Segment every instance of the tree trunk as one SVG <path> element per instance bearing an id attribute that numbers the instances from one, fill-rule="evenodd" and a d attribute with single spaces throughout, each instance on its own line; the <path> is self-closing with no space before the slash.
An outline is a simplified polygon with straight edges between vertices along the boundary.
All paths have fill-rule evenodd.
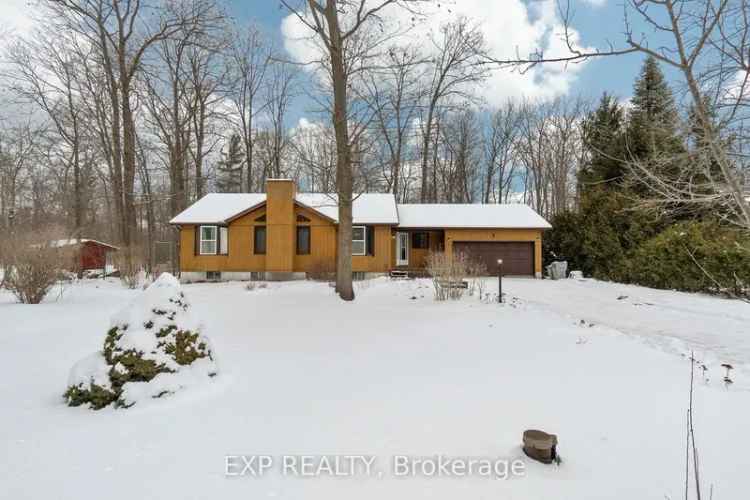
<path id="1" fill-rule="evenodd" d="M 347 111 L 347 76 L 343 58 L 343 48 L 337 12 L 336 0 L 326 0 L 325 15 L 329 31 L 332 79 L 334 99 L 333 120 L 337 150 L 336 175 L 338 198 L 339 223 L 337 234 L 337 260 L 336 289 L 341 299 L 349 301 L 355 299 L 352 280 L 352 220 L 353 178 L 352 174 Z"/>
<path id="2" fill-rule="evenodd" d="M 134 193 L 135 177 L 135 138 L 136 136 L 134 118 L 130 103 L 130 92 L 126 84 L 121 91 L 123 118 L 123 187 L 124 200 L 123 245 L 129 246 L 135 243 L 137 230 Z"/>
<path id="3" fill-rule="evenodd" d="M 427 196 L 428 190 L 428 163 L 430 148 L 431 132 L 435 102 L 434 98 L 430 103 L 428 114 L 422 141 L 421 189 L 420 190 L 420 203 L 425 203 L 429 200 Z"/>

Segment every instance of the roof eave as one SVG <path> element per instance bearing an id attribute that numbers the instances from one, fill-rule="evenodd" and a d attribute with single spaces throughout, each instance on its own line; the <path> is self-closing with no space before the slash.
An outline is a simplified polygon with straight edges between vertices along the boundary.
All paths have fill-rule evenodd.
<path id="1" fill-rule="evenodd" d="M 303 208 L 311 210 L 320 216 L 333 223 L 338 225 L 338 220 L 334 219 L 323 213 L 319 210 L 300 201 L 295 197 L 294 202 L 297 205 Z"/>

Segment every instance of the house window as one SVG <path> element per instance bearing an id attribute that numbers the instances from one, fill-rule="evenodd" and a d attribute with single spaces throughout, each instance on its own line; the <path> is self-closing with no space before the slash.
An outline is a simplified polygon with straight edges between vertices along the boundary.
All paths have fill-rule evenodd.
<path id="1" fill-rule="evenodd" d="M 310 226 L 298 226 L 297 228 L 296 249 L 296 253 L 299 255 L 306 255 L 310 254 Z"/>
<path id="2" fill-rule="evenodd" d="M 429 233 L 425 232 L 416 232 L 412 234 L 412 249 L 429 249 Z"/>
<path id="3" fill-rule="evenodd" d="M 266 255 L 266 226 L 254 226 L 254 253 L 259 254 Z"/>
<path id="4" fill-rule="evenodd" d="M 222 255 L 228 255 L 228 227 L 219 227 L 219 253 Z"/>
<path id="5" fill-rule="evenodd" d="M 206 277 L 207 281 L 220 281 L 221 279 L 221 272 L 219 271 L 207 271 L 206 273 Z"/>
<path id="6" fill-rule="evenodd" d="M 200 226 L 200 245 L 199 247 L 201 255 L 215 255 L 217 252 L 217 226 Z"/>
<path id="7" fill-rule="evenodd" d="M 352 226 L 352 255 L 366 255 L 366 226 Z"/>

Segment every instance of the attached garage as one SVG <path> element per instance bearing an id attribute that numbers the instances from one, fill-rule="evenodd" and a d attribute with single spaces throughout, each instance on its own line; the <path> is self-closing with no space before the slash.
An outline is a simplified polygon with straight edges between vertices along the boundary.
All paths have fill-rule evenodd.
<path id="1" fill-rule="evenodd" d="M 534 241 L 520 242 L 476 241 L 472 242 L 460 241 L 453 241 L 453 253 L 465 253 L 470 259 L 482 262 L 486 267 L 488 274 L 496 274 L 498 266 L 497 259 L 503 259 L 503 275 L 534 276 Z"/>

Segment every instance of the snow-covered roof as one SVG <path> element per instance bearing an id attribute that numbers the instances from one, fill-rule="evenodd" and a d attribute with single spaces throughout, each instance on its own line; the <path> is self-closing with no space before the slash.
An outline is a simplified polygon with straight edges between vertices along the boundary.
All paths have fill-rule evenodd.
<path id="1" fill-rule="evenodd" d="M 389 224 L 396 225 L 399 221 L 394 196 L 386 193 L 363 193 L 354 199 L 352 208 L 354 223 L 363 224 Z M 338 211 L 337 198 L 336 194 L 320 193 L 298 193 L 295 198 L 301 204 L 317 211 L 338 223 Z"/>
<path id="2" fill-rule="evenodd" d="M 381 193 L 364 193 L 356 197 L 353 203 L 353 219 L 355 224 L 387 224 L 410 228 L 532 228 L 546 229 L 551 227 L 549 223 L 526 204 L 396 204 L 393 194 Z M 171 224 L 224 224 L 241 214 L 266 202 L 266 193 L 212 193 L 206 195 L 171 220 Z M 338 223 L 338 210 L 336 194 L 322 193 L 296 193 L 295 200 L 301 205 L 314 210 Z"/>
<path id="3" fill-rule="evenodd" d="M 409 228 L 511 228 L 542 229 L 551 228 L 550 224 L 529 206 L 520 204 L 398 204 L 399 226 Z"/>
<path id="4" fill-rule="evenodd" d="M 224 223 L 244 212 L 265 202 L 267 194 L 259 193 L 211 193 L 203 197 L 171 220 L 171 224 L 193 224 Z M 395 200 L 392 194 L 372 193 L 366 193 L 358 196 L 353 203 L 353 218 L 355 223 L 364 224 L 398 224 L 398 217 Z M 296 201 L 302 205 L 308 207 L 337 222 L 338 218 L 338 208 L 335 194 L 321 193 L 298 193 L 295 197 Z"/>
<path id="5" fill-rule="evenodd" d="M 92 239 L 87 239 L 83 238 L 77 239 L 66 239 L 56 240 L 50 241 L 50 247 L 57 248 L 74 245 L 77 245 L 81 243 L 93 243 L 115 249 L 119 249 L 116 246 L 96 240 Z"/>
<path id="6" fill-rule="evenodd" d="M 211 193 L 206 195 L 176 216 L 169 222 L 172 224 L 193 224 L 216 223 L 224 223 L 235 216 L 264 202 L 267 196 L 262 193 Z"/>

